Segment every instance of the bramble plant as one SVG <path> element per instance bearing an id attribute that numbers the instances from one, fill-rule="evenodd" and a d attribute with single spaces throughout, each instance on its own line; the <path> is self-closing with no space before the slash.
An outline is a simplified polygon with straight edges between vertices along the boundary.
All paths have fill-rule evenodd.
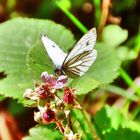
<path id="1" fill-rule="evenodd" d="M 51 75 L 50 76 L 47 72 L 43 72 L 41 75 L 42 82 L 41 84 L 35 83 L 34 88 L 34 90 L 28 88 L 24 94 L 24 96 L 25 98 L 30 99 L 36 102 L 36 105 L 39 111 L 34 113 L 34 120 L 40 124 L 44 124 L 55 123 L 59 129 L 61 133 L 65 136 L 66 139 L 71 140 L 79 140 L 80 138 L 80 134 L 76 133 L 75 135 L 73 131 L 72 130 L 72 124 L 70 114 L 72 109 L 74 108 L 81 109 L 80 104 L 76 101 L 74 93 L 75 91 L 74 89 L 67 87 L 66 88 L 67 80 L 68 80 L 67 76 L 62 75 L 58 77 Z M 59 96 L 58 90 L 63 90 L 63 95 Z"/>
<path id="2" fill-rule="evenodd" d="M 37 125 L 33 124 L 27 129 L 22 137 L 22 140 L 95 140 L 138 140 L 140 137 L 140 118 L 139 116 L 140 112 L 139 101 L 140 91 L 139 66 L 140 38 L 139 31 L 135 36 L 128 30 L 122 28 L 119 24 L 121 23 L 121 19 L 112 15 L 111 8 L 113 9 L 111 1 L 92 0 L 92 3 L 81 0 L 77 1 L 64 0 L 44 1 L 37 13 L 36 16 L 40 18 L 43 11 L 46 19 L 46 14 L 50 17 L 54 16 L 58 20 L 57 14 L 53 15 L 56 11 L 60 11 L 60 22 L 69 21 L 74 25 L 69 24 L 67 28 L 60 24 L 58 24 L 51 20 L 46 20 L 31 18 L 24 18 L 20 17 L 8 20 L 0 25 L 0 101 L 3 101 L 8 98 L 16 99 L 18 105 L 9 104 L 9 109 L 14 114 L 22 113 L 25 108 L 29 108 L 35 113 L 29 116 L 31 117 L 20 115 L 25 119 L 21 119 L 23 124 L 26 119 L 26 123 L 30 124 L 31 118 Z M 87 19 L 88 24 L 91 23 L 91 28 L 96 27 L 97 31 L 97 39 L 95 47 L 98 53 L 97 58 L 94 63 L 84 75 L 77 78 L 72 79 L 65 74 L 59 75 L 55 73 L 56 68 L 48 55 L 40 38 L 41 33 L 43 33 L 50 39 L 56 43 L 64 52 L 69 53 L 81 35 L 74 34 L 70 31 L 75 25 L 77 29 L 72 30 L 73 31 L 77 30 L 81 33 L 86 34 L 88 30 L 78 19 L 76 13 L 73 14 L 69 11 L 76 12 L 76 8 L 82 5 L 82 10 L 88 13 L 88 10 L 94 11 L 94 24 Z M 120 12 L 126 8 L 130 8 L 135 3 L 131 0 L 127 1 L 125 0 L 118 6 L 114 7 L 116 11 Z M 132 68 L 134 81 L 128 70 L 129 66 L 137 59 L 137 71 Z M 22 104 L 24 107 L 19 108 L 18 104 Z M 12 13 L 9 17 L 13 16 L 18 13 Z M 45 6 L 49 9 L 46 13 Z M 0 128 L 0 140 L 1 138 L 1 126 Z M 62 20 L 62 15 L 66 17 Z M 112 3 L 118 3 L 116 0 Z M 12 1 L 8 6 L 12 5 Z M 29 128 L 29 134 L 27 133 Z"/>

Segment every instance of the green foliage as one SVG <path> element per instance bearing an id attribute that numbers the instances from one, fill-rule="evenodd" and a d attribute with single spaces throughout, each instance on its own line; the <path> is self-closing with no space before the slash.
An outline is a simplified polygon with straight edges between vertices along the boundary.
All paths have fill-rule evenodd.
<path id="1" fill-rule="evenodd" d="M 80 134 L 82 134 L 82 140 L 89 140 L 89 139 L 93 139 L 92 130 L 91 129 L 94 129 L 91 124 L 91 129 L 89 127 L 86 121 L 86 119 L 89 121 L 89 123 L 92 123 L 90 121 L 89 115 L 87 113 L 83 111 L 83 113 L 82 112 L 81 110 L 75 110 L 72 113 L 73 118 L 72 118 L 74 122 L 73 124 L 73 127 L 76 133 L 77 132 L 77 129 Z M 85 117 L 87 118 L 85 119 Z M 84 113 L 84 115 L 83 114 Z"/>
<path id="2" fill-rule="evenodd" d="M 137 56 L 137 52 L 131 49 L 130 49 L 126 46 L 122 46 L 117 49 L 119 57 L 122 61 L 127 61 L 125 60 L 129 61 L 127 60 L 132 60 L 136 59 L 138 55 Z"/>
<path id="3" fill-rule="evenodd" d="M 43 0 L 41 4 L 39 6 L 35 14 L 35 17 L 38 18 L 45 18 L 43 19 L 47 18 L 51 18 L 57 9 L 56 5 L 54 5 L 54 0 L 50 1 L 51 0 Z"/>
<path id="4" fill-rule="evenodd" d="M 67 48 L 69 48 L 73 45 L 74 41 L 73 36 L 70 31 L 66 30 L 63 26 L 55 24 L 54 22 L 46 20 L 47 21 L 41 20 L 30 19 L 24 18 L 16 18 L 18 19 L 11 20 L 4 23 L 0 25 L 0 55 L 0 72 L 4 71 L 7 76 L 3 79 L 0 82 L 0 93 L 5 96 L 8 97 L 12 97 L 19 100 L 19 101 L 23 103 L 27 103 L 23 97 L 23 93 L 27 87 L 28 88 L 33 87 L 33 81 L 36 80 L 32 75 L 28 72 L 26 64 L 26 56 L 29 50 L 36 42 L 39 38 L 41 32 L 46 32 L 48 36 L 55 40 L 58 45 L 63 46 Z M 67 39 L 64 38 L 67 36 Z M 41 61 L 45 61 L 47 60 L 43 60 Z M 38 55 L 37 53 L 36 58 Z"/>
<path id="5" fill-rule="evenodd" d="M 128 31 L 121 28 L 120 26 L 116 25 L 107 25 L 104 29 L 102 35 L 103 42 L 104 42 L 110 47 L 116 47 L 118 46 L 126 40 L 128 36 Z"/>
<path id="6" fill-rule="evenodd" d="M 43 45 L 39 39 L 40 32 L 45 32 L 47 36 L 59 45 L 64 51 L 68 51 L 72 47 L 74 43 L 73 35 L 63 27 L 54 23 L 50 21 L 45 21 L 29 19 L 23 19 L 19 18 L 19 19 L 12 20 L 5 23 L 0 26 L 1 35 L 1 55 L 0 59 L 2 68 L 1 71 L 5 71 L 7 77 L 0 81 L 0 92 L 5 96 L 12 97 L 17 99 L 21 102 L 24 102 L 22 95 L 26 88 L 32 87 L 33 83 L 33 80 L 40 80 L 40 74 L 44 71 L 48 71 L 51 73 L 53 73 L 54 68 L 51 61 L 49 59 Z M 114 49 L 112 48 L 108 48 L 103 44 L 96 44 L 96 48 L 98 51 L 98 56 L 96 62 L 84 76 L 79 78 L 75 80 L 70 83 L 71 86 L 77 89 L 77 94 L 84 94 L 90 91 L 100 85 L 109 83 L 113 81 L 118 75 L 117 71 L 120 65 L 120 62 Z M 27 72 L 26 60 L 26 56 L 29 50 L 29 53 L 27 59 L 28 65 L 32 73 Z M 19 28 L 20 32 L 16 36 L 12 36 L 15 32 Z M 6 35 L 7 28 L 10 28 Z M 31 50 L 30 48 L 34 45 L 34 46 Z M 104 69 L 103 66 L 107 66 Z M 22 23 L 24 26 L 21 27 Z M 5 36 L 2 35 L 5 34 Z"/>
<path id="7" fill-rule="evenodd" d="M 94 21 L 96 24 L 98 28 L 98 26 L 100 21 L 101 15 L 101 0 L 92 0 L 94 5 L 95 5 L 96 10 L 94 11 L 95 13 L 95 21 Z"/>
<path id="8" fill-rule="evenodd" d="M 27 107 L 26 109 L 22 104 L 18 103 L 17 104 L 17 100 L 11 100 L 13 99 L 9 100 L 7 109 L 12 115 L 17 116 L 22 113 L 25 113 L 27 111 Z"/>
<path id="9" fill-rule="evenodd" d="M 37 126 L 33 128 L 32 128 L 29 130 L 30 136 L 25 137 L 21 140 L 60 140 L 64 137 L 60 134 L 61 133 L 55 130 L 50 130 L 52 129 L 47 128 L 47 126 L 43 125 L 42 126 L 40 125 L 38 126 Z"/>
<path id="10" fill-rule="evenodd" d="M 60 0 L 59 2 L 60 6 L 61 4 L 63 8 L 64 6 L 66 9 L 70 9 L 71 5 L 71 4 L 70 0 Z"/>
<path id="11" fill-rule="evenodd" d="M 133 9 L 136 4 L 136 0 L 125 0 L 121 1 L 121 3 L 120 5 L 120 1 L 114 0 L 113 3 L 113 10 L 114 8 L 116 12 L 117 11 L 119 13 L 126 10 L 127 9 L 128 10 L 129 9 Z M 131 19 L 131 18 L 130 17 L 130 19 Z"/>
<path id="12" fill-rule="evenodd" d="M 0 101 L 2 101 L 6 98 L 5 97 L 0 95 Z"/>
<path id="13" fill-rule="evenodd" d="M 140 88 L 137 87 L 131 77 L 132 76 L 139 76 L 139 59 L 135 61 L 139 54 L 140 50 L 140 33 L 137 32 L 139 24 L 138 20 L 138 0 L 125 0 L 121 1 L 114 0 L 112 3 L 112 7 L 108 14 L 113 16 L 117 15 L 122 18 L 121 25 L 110 25 L 105 26 L 102 36 L 102 43 L 96 43 L 96 48 L 98 51 L 98 55 L 97 59 L 93 65 L 85 75 L 79 78 L 69 81 L 69 86 L 76 89 L 76 94 L 84 94 L 100 86 L 99 91 L 101 90 L 102 94 L 95 95 L 93 96 L 101 97 L 100 103 L 107 98 L 108 94 L 103 94 L 108 90 L 109 94 L 115 93 L 119 96 L 123 96 L 125 100 L 129 105 L 132 101 L 139 104 L 138 97 L 140 94 Z M 54 73 L 55 67 L 49 58 L 43 45 L 39 38 L 42 31 L 65 51 L 68 52 L 74 45 L 75 41 L 71 32 L 60 25 L 48 20 L 39 20 L 23 18 L 19 18 L 0 24 L 0 72 L 4 72 L 6 77 L 0 80 L 0 101 L 3 101 L 7 97 L 11 97 L 26 105 L 32 103 L 24 100 L 23 93 L 27 87 L 32 89 L 34 81 L 40 82 L 40 75 L 43 71 L 47 71 L 50 73 Z M 86 19 L 84 23 L 90 27 L 89 22 L 93 20 L 94 25 L 99 26 L 103 6 L 101 6 L 102 0 L 94 0 L 90 1 L 80 0 L 77 1 L 73 0 L 60 0 L 55 5 L 56 0 L 43 0 L 39 2 L 38 7 L 34 1 L 35 8 L 28 8 L 32 2 L 23 2 L 22 4 L 15 0 L 8 0 L 1 3 L 2 15 L 1 21 L 5 20 L 5 18 L 18 16 L 22 15 L 31 17 L 34 13 L 34 17 L 54 19 L 56 21 L 66 25 L 74 31 L 76 31 L 72 24 L 67 23 L 66 16 L 84 33 L 88 30 L 76 17 L 82 20 Z M 97 132 L 102 140 L 136 140 L 140 139 L 140 129 L 139 122 L 133 121 L 132 119 L 139 121 L 139 114 L 140 110 L 138 105 L 137 105 L 132 112 L 124 112 L 124 108 L 120 109 L 114 107 L 104 106 L 93 118 L 94 122 L 93 125 L 88 114 L 84 111 L 85 114 L 78 110 L 72 111 L 72 126 L 75 133 L 80 132 L 82 136 L 82 140 L 93 140 L 94 123 Z M 30 129 L 30 134 L 22 140 L 60 140 L 65 138 L 54 128 L 39 125 L 34 128 Z M 119 74 L 124 80 L 126 84 L 134 90 L 134 95 L 131 95 L 124 89 L 118 86 L 110 85 Z M 18 115 L 22 112 L 27 111 L 20 104 L 20 106 L 14 101 L 9 101 L 7 109 L 14 115 Z M 128 65 L 133 60 L 138 69 L 129 75 L 125 70 L 121 68 L 119 69 L 121 61 L 127 62 Z M 91 13 L 84 13 L 86 16 L 81 15 L 81 11 L 84 12 L 83 8 L 84 4 L 93 2 Z M 76 16 L 72 15 L 68 10 L 69 8 L 72 12 L 77 11 Z M 130 34 L 128 42 L 124 43 L 128 38 L 128 31 L 131 33 Z M 122 25 L 128 29 L 128 30 L 125 30 L 120 27 Z M 65 15 L 61 12 L 57 9 L 59 8 L 63 11 Z M 119 84 L 123 85 L 122 80 Z M 33 9 L 37 9 L 37 11 L 31 10 Z M 134 72 L 138 73 L 133 74 Z M 60 15 L 60 17 L 56 16 Z"/>
<path id="14" fill-rule="evenodd" d="M 122 96 L 129 100 L 136 101 L 138 101 L 138 97 L 135 95 L 130 95 L 130 93 L 124 89 L 120 87 L 113 85 L 107 85 L 100 88 L 108 91 L 109 91 L 109 92 L 117 94 Z"/>
<path id="15" fill-rule="evenodd" d="M 88 32 L 87 31 L 87 28 L 73 15 L 68 11 L 66 7 L 63 7 L 62 3 L 58 1 L 56 1 L 57 6 L 68 16 L 79 29 L 84 33 Z"/>
<path id="16" fill-rule="evenodd" d="M 137 140 L 139 138 L 140 132 L 140 126 L 135 122 L 129 119 L 126 114 L 122 113 L 121 110 L 114 107 L 110 107 L 106 105 L 106 106 L 101 109 L 94 117 L 94 118 L 96 129 L 98 133 L 103 140 L 109 140 L 113 139 L 118 140 Z"/>

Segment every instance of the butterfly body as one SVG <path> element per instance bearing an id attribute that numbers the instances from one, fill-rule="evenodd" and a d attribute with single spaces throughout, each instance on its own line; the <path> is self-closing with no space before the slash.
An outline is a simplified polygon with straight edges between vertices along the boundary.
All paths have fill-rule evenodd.
<path id="1" fill-rule="evenodd" d="M 44 35 L 41 36 L 42 41 L 49 56 L 56 67 L 56 70 L 60 73 L 66 74 L 69 77 L 73 78 L 81 76 L 86 72 L 96 59 L 97 55 L 97 52 L 95 48 L 94 50 L 94 46 L 96 41 L 96 30 L 97 29 L 93 28 L 87 32 L 78 42 L 72 50 L 67 54 L 60 49 L 56 44 Z"/>

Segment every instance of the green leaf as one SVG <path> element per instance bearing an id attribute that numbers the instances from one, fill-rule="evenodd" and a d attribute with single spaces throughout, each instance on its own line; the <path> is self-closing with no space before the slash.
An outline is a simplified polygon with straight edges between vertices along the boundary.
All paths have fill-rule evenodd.
<path id="1" fill-rule="evenodd" d="M 133 121 L 128 118 L 128 114 L 125 114 L 120 111 L 122 110 L 115 107 L 110 107 L 106 105 L 107 106 L 103 107 L 99 112 L 98 111 L 94 117 L 95 126 L 97 131 L 101 138 L 101 139 L 106 140 L 133 140 L 131 139 L 136 140 L 140 135 L 140 127 L 138 123 Z"/>
<path id="2" fill-rule="evenodd" d="M 0 101 L 2 101 L 6 98 L 5 97 L 0 95 Z"/>
<path id="3" fill-rule="evenodd" d="M 119 57 L 122 61 L 128 60 L 132 60 L 136 59 L 138 55 L 137 52 L 132 49 L 130 49 L 126 46 L 122 46 L 118 48 L 117 49 Z"/>
<path id="4" fill-rule="evenodd" d="M 122 43 L 127 39 L 128 35 L 128 31 L 121 28 L 120 26 L 116 25 L 107 25 L 104 29 L 102 34 L 102 38 L 103 42 L 104 42 L 110 47 L 116 47 Z"/>
<path id="5" fill-rule="evenodd" d="M 100 129 L 102 133 L 105 133 L 109 131 L 114 128 L 115 129 L 117 129 L 121 123 L 122 123 L 124 119 L 123 115 L 119 111 L 117 108 L 113 107 L 112 108 L 107 105 L 106 106 L 102 108 L 99 112 L 97 112 L 94 118 L 95 122 L 98 127 L 98 129 Z"/>
<path id="6" fill-rule="evenodd" d="M 113 130 L 115 129 L 111 130 L 111 132 L 105 134 L 102 138 L 104 140 L 138 140 L 140 137 L 140 132 L 136 131 L 134 131 L 128 128 L 123 128 L 121 127 L 117 130 Z"/>
<path id="7" fill-rule="evenodd" d="M 12 97 L 19 100 L 20 102 L 27 103 L 23 97 L 23 93 L 27 87 L 28 88 L 29 88 L 33 86 L 34 77 L 28 72 L 26 64 L 26 56 L 30 48 L 36 43 L 39 38 L 41 32 L 43 32 L 47 33 L 48 37 L 50 37 L 59 45 L 64 47 L 65 48 L 69 48 L 73 45 L 74 41 L 73 36 L 70 31 L 66 30 L 64 27 L 53 22 L 48 20 L 42 20 L 32 19 L 22 18 L 18 18 L 16 19 L 10 20 L 0 25 L 0 72 L 4 71 L 7 76 L 1 80 L 0 81 L 0 94 L 1 94 L 7 97 Z M 37 58 L 38 54 L 36 54 Z"/>
<path id="8" fill-rule="evenodd" d="M 60 140 L 64 137 L 60 134 L 60 132 L 56 130 L 52 130 L 48 128 L 46 127 L 48 126 L 42 125 L 32 128 L 29 130 L 30 136 L 25 137 L 21 140 Z"/>
<path id="9" fill-rule="evenodd" d="M 83 140 L 87 140 L 92 139 L 93 140 L 93 137 L 91 129 L 95 129 L 93 128 L 90 129 L 86 121 L 87 118 L 90 124 L 91 124 L 89 115 L 85 112 L 83 110 L 84 114 L 84 115 L 83 114 L 81 110 L 73 110 L 72 113 L 72 118 L 74 123 L 73 124 L 74 132 L 77 133 L 77 132 L 81 134 L 82 134 L 82 138 Z M 86 120 L 84 116 L 85 115 L 86 116 Z M 92 125 L 91 126 L 92 128 Z"/>
<path id="10" fill-rule="evenodd" d="M 21 115 L 21 114 L 26 112 L 27 111 L 27 107 L 26 109 L 22 104 L 18 103 L 17 104 L 17 100 L 12 100 L 14 99 L 8 101 L 8 107 L 7 108 L 8 112 L 10 112 L 13 116 L 17 116 Z"/>
<path id="11" fill-rule="evenodd" d="M 42 44 L 40 40 L 38 40 L 35 45 L 31 48 L 27 56 L 26 61 L 28 62 L 26 62 L 29 68 L 30 68 L 31 74 L 34 78 L 36 81 L 40 81 L 41 80 L 40 76 L 43 71 L 47 71 L 49 73 L 53 73 L 55 69 L 55 65 L 54 67 L 53 64 L 49 57 L 48 56 L 44 46 L 42 46 Z"/>
<path id="12" fill-rule="evenodd" d="M 126 100 L 129 99 L 127 100 L 138 101 L 138 99 L 139 97 L 135 95 L 131 95 L 129 92 L 122 88 L 114 85 L 107 85 L 100 88 L 116 94 L 121 95 L 121 96 L 126 98 Z"/>

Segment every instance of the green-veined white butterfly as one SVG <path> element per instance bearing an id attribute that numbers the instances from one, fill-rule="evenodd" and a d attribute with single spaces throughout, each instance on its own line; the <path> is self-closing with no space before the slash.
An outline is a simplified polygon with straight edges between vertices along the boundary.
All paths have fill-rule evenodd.
<path id="1" fill-rule="evenodd" d="M 51 40 L 43 34 L 41 35 L 41 39 L 50 58 L 56 67 L 56 69 L 67 75 L 67 76 L 72 78 L 81 76 L 86 72 L 96 59 L 97 55 L 97 50 L 94 49 L 94 46 L 96 41 L 97 33 L 96 35 L 96 30 L 97 29 L 93 28 L 87 32 L 77 43 L 71 51 L 67 54 L 62 50 Z"/>

